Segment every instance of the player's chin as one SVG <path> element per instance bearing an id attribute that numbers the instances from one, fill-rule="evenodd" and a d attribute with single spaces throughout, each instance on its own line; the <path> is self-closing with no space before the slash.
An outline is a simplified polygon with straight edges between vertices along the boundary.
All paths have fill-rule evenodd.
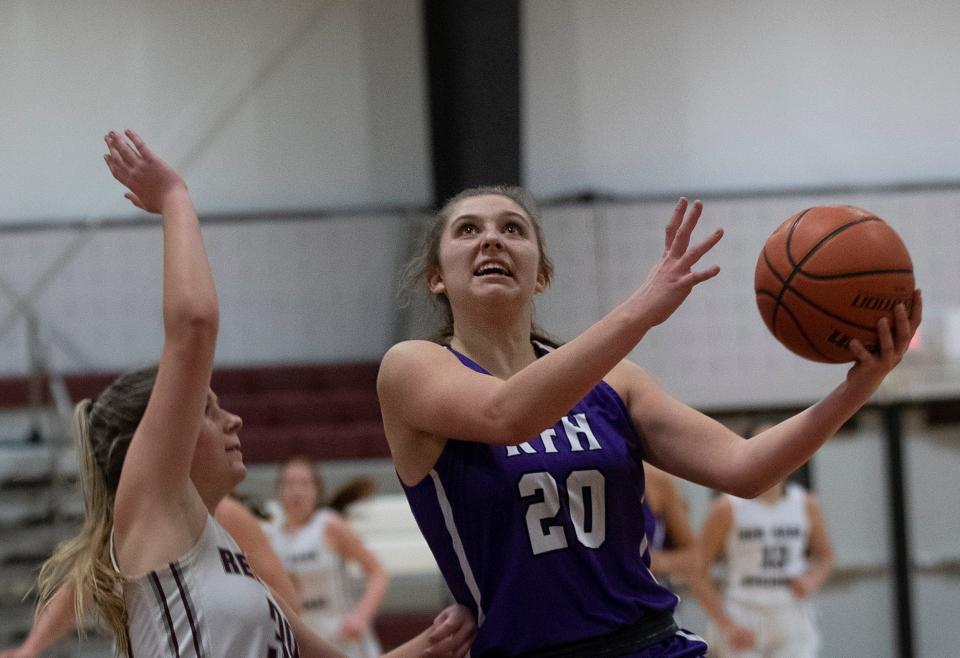
<path id="1" fill-rule="evenodd" d="M 234 461 L 231 465 L 231 474 L 234 480 L 234 484 L 241 482 L 245 477 L 247 471 L 246 467 L 241 458 Z"/>

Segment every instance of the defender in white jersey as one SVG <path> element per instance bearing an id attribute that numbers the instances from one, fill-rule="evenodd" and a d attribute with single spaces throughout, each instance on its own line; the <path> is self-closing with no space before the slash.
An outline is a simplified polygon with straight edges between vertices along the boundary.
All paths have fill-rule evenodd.
<path id="1" fill-rule="evenodd" d="M 163 216 L 163 344 L 158 365 L 123 374 L 94 400 L 83 400 L 75 407 L 74 432 L 80 447 L 86 518 L 79 536 L 61 545 L 39 574 L 41 607 L 60 587 L 72 587 L 80 614 L 94 605 L 115 637 L 118 655 L 148 656 L 298 656 L 301 643 L 308 653 L 333 657 L 338 653 L 317 637 L 293 629 L 299 623 L 285 603 L 274 598 L 250 568 L 245 556 L 211 516 L 222 499 L 246 475 L 238 437 L 241 419 L 220 408 L 209 386 L 218 329 L 219 307 L 197 217 L 184 180 L 131 131 L 107 134 L 105 162 L 115 178 L 129 188 L 126 197 L 137 207 Z"/>
<path id="2" fill-rule="evenodd" d="M 813 606 L 808 598 L 822 587 L 832 570 L 833 552 L 825 522 L 817 500 L 797 483 L 781 483 L 751 501 L 724 494 L 714 501 L 703 528 L 701 543 L 704 562 L 709 565 L 723 554 L 726 564 L 726 584 L 722 601 L 706 573 L 701 573 L 698 596 L 711 619 L 708 640 L 714 655 L 756 658 L 804 658 L 816 656 L 820 643 Z"/>
<path id="3" fill-rule="evenodd" d="M 279 596 L 293 606 L 299 598 L 279 559 L 273 551 L 259 521 L 238 501 L 228 496 L 218 506 L 214 518 L 238 545 L 253 572 L 267 584 L 275 598 Z M 20 646 L 0 651 L 0 658 L 37 658 L 74 628 L 76 623 L 74 616 L 74 593 L 71 586 L 59 589 L 50 604 L 37 617 L 28 635 Z M 460 606 L 450 606 L 437 617 L 426 636 L 414 641 L 412 645 L 395 654 L 395 658 L 418 656 L 423 652 L 424 639 L 432 655 L 458 657 L 466 653 L 475 621 L 469 611 Z"/>
<path id="4" fill-rule="evenodd" d="M 301 655 L 331 658 L 342 655 L 299 621 L 289 604 L 269 593 L 231 537 L 211 516 L 219 503 L 246 474 L 238 437 L 241 418 L 222 409 L 209 386 L 218 329 L 218 303 L 195 212 L 184 181 L 131 131 L 107 134 L 105 159 L 112 174 L 130 190 L 125 196 L 137 207 L 163 216 L 163 347 L 158 365 L 122 374 L 94 400 L 81 400 L 74 412 L 74 433 L 79 446 L 85 518 L 79 535 L 61 544 L 39 575 L 39 617 L 60 590 L 66 599 L 73 593 L 78 618 L 94 606 L 115 637 L 117 655 L 155 658 L 293 658 Z M 422 643 L 404 655 L 420 655 Z"/>
<path id="5" fill-rule="evenodd" d="M 129 636 L 134 655 L 160 656 L 167 655 L 195 658 L 212 655 L 258 658 L 299 655 L 293 632 L 276 600 L 252 570 L 244 554 L 231 536 L 212 516 L 208 516 L 203 532 L 195 545 L 176 561 L 138 577 L 125 579 L 123 587 L 129 621 Z M 237 624 L 238 619 L 253 620 L 254 623 Z M 114 569 L 120 570 L 113 559 Z"/>
<path id="6" fill-rule="evenodd" d="M 380 654 L 380 646 L 371 629 L 371 622 L 388 586 L 388 577 L 382 564 L 364 545 L 347 520 L 337 513 L 366 492 L 352 495 L 347 491 L 333 497 L 333 507 L 317 508 L 323 484 L 312 462 L 304 458 L 294 458 L 283 464 L 278 473 L 276 490 L 283 513 L 281 520 L 266 529 L 272 546 L 297 587 L 302 607 L 301 617 L 308 626 L 351 658 L 373 658 Z M 347 560 L 359 564 L 366 578 L 365 592 L 359 601 L 354 601 L 345 568 Z"/>

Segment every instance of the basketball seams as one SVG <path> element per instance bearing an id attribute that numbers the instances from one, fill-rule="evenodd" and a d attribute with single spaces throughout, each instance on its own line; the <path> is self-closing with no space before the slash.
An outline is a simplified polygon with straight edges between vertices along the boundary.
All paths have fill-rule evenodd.
<path id="1" fill-rule="evenodd" d="M 808 208 L 798 213 L 798 214 L 792 223 L 786 237 L 785 246 L 785 251 L 788 262 L 795 269 L 798 265 L 793 259 L 790 248 L 793 236 L 802 219 L 812 208 Z"/>
<path id="2" fill-rule="evenodd" d="M 913 274 L 912 268 L 900 268 L 896 269 L 868 270 L 826 275 L 812 274 L 799 269 L 798 273 L 807 279 L 820 280 L 829 280 L 860 277 L 865 276 L 882 275 Z"/>
<path id="3" fill-rule="evenodd" d="M 762 258 L 766 265 L 769 271 L 773 276 L 781 285 L 784 284 L 785 280 L 776 269 L 770 259 L 765 246 L 761 253 Z M 778 293 L 770 290 L 755 288 L 755 293 L 757 296 L 764 295 L 773 299 L 775 307 L 779 300 Z M 771 321 L 775 321 L 775 316 L 773 316 Z"/>
<path id="4" fill-rule="evenodd" d="M 801 211 L 781 224 L 769 237 L 761 250 L 755 273 L 755 298 L 764 321 L 778 340 L 796 354 L 815 361 L 838 363 L 854 360 L 848 344 L 857 339 L 869 345 L 877 340 L 875 319 L 890 317 L 895 304 L 907 301 L 904 291 L 914 287 L 914 268 L 902 240 L 880 217 L 853 206 L 815 206 Z"/>
<path id="5" fill-rule="evenodd" d="M 791 273 L 785 278 L 777 277 L 781 283 L 781 289 L 775 301 L 771 322 L 773 329 L 774 336 L 777 336 L 775 328 L 777 325 L 777 317 L 784 293 L 797 270 L 804 261 L 802 258 L 799 264 L 794 261 L 791 251 L 791 245 L 794 234 L 801 221 L 806 214 L 810 212 L 813 208 L 807 208 L 799 213 L 791 224 L 786 237 L 784 245 L 785 254 L 788 262 L 792 268 Z M 764 255 L 766 258 L 766 251 L 764 247 Z M 771 264 L 771 270 L 775 273 Z"/>
<path id="6" fill-rule="evenodd" d="M 802 266 L 821 248 L 834 237 L 854 226 L 870 221 L 883 221 L 874 215 L 860 218 L 846 223 L 834 229 L 815 243 L 797 263 L 793 262 L 790 248 L 792 239 L 796 229 L 803 218 L 812 208 L 808 208 L 801 213 L 792 224 L 786 240 L 785 249 L 788 261 L 793 265 L 793 269 L 784 281 L 773 311 L 772 321 L 773 327 L 777 326 L 776 321 L 782 302 L 782 298 L 788 289 L 793 290 L 790 283 L 801 270 Z"/>
<path id="7" fill-rule="evenodd" d="M 788 263 L 792 269 L 790 274 L 784 279 L 777 273 L 769 259 L 765 245 L 762 253 L 771 271 L 780 282 L 781 286 L 780 290 L 775 299 L 774 306 L 771 317 L 771 329 L 775 337 L 777 337 L 776 329 L 777 323 L 777 318 L 783 294 L 790 279 L 798 266 L 794 261 L 791 252 L 790 247 L 794 233 L 801 220 L 812 208 L 807 208 L 799 213 L 791 224 L 786 237 L 784 245 L 784 249 Z"/>
<path id="8" fill-rule="evenodd" d="M 827 362 L 832 363 L 840 362 L 836 359 L 830 357 L 819 350 L 814 342 L 809 336 L 796 316 L 790 308 L 784 305 L 784 312 L 792 319 L 797 330 L 807 343 L 810 348 L 818 355 Z M 805 358 L 810 358 L 807 354 Z M 775 337 L 777 333 L 774 331 Z"/>
<path id="9" fill-rule="evenodd" d="M 833 313 L 814 302 L 793 288 L 789 290 L 798 298 L 812 308 L 831 318 L 851 327 L 867 331 L 873 330 L 874 328 L 859 324 L 846 319 Z M 806 340 L 811 340 L 808 335 L 804 332 L 796 316 L 790 308 L 788 304 L 781 302 L 785 313 L 789 314 Z M 755 292 L 757 296 L 765 296 L 777 300 L 777 296 L 772 291 L 756 289 Z M 770 320 L 773 325 L 771 330 L 776 338 L 777 336 L 776 325 L 776 318 L 774 317 Z M 822 356 L 826 357 L 811 341 L 811 348 L 815 349 Z M 830 362 L 837 362 L 834 358 Z"/>
<path id="10" fill-rule="evenodd" d="M 792 287 L 790 291 L 797 297 L 811 307 L 819 311 L 823 314 L 833 319 L 843 323 L 849 326 L 869 332 L 875 331 L 875 326 L 862 325 L 837 315 L 814 302 L 804 295 Z M 785 304 L 784 308 L 788 308 Z"/>
<path id="11" fill-rule="evenodd" d="M 802 270 L 802 266 L 818 251 L 829 241 L 841 233 L 857 225 L 871 221 L 882 221 L 877 216 L 872 215 L 851 221 L 836 228 L 826 235 L 821 238 L 817 243 L 812 246 L 799 262 L 795 265 L 795 269 L 788 278 L 792 279 L 795 273 Z M 786 246 L 789 259 L 789 255 L 791 232 Z"/>

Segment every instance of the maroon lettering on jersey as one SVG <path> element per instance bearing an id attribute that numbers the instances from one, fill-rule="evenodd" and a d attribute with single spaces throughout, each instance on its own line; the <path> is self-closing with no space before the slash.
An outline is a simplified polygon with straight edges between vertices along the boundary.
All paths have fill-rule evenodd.
<path id="1" fill-rule="evenodd" d="M 254 579 L 259 580 L 251 568 L 245 555 L 240 552 L 235 552 L 222 547 L 218 547 L 219 552 L 225 573 L 230 574 L 243 575 Z"/>
<path id="2" fill-rule="evenodd" d="M 250 567 L 246 557 L 243 553 L 236 553 L 237 562 L 238 562 L 243 573 L 251 578 L 255 578 L 255 575 Z"/>
<path id="3" fill-rule="evenodd" d="M 292 629 L 282 613 L 276 606 L 272 600 L 268 598 L 267 600 L 269 608 L 270 617 L 275 626 L 275 639 L 280 643 L 279 652 L 277 648 L 271 647 L 268 654 L 268 658 L 279 658 L 279 654 L 284 658 L 300 658 L 299 648 Z"/>
<path id="4" fill-rule="evenodd" d="M 240 574 L 241 572 L 239 567 L 235 559 L 233 551 L 220 547 L 218 547 L 219 552 L 225 573 L 230 574 Z"/>

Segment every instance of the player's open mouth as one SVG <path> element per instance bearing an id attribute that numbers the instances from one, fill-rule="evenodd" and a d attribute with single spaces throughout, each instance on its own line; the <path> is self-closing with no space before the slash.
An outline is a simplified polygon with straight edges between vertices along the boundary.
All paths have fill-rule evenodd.
<path id="1" fill-rule="evenodd" d="M 486 262 L 476 269 L 474 273 L 475 276 L 485 276 L 492 275 L 512 277 L 512 273 L 509 268 L 502 264 L 494 262 Z"/>

